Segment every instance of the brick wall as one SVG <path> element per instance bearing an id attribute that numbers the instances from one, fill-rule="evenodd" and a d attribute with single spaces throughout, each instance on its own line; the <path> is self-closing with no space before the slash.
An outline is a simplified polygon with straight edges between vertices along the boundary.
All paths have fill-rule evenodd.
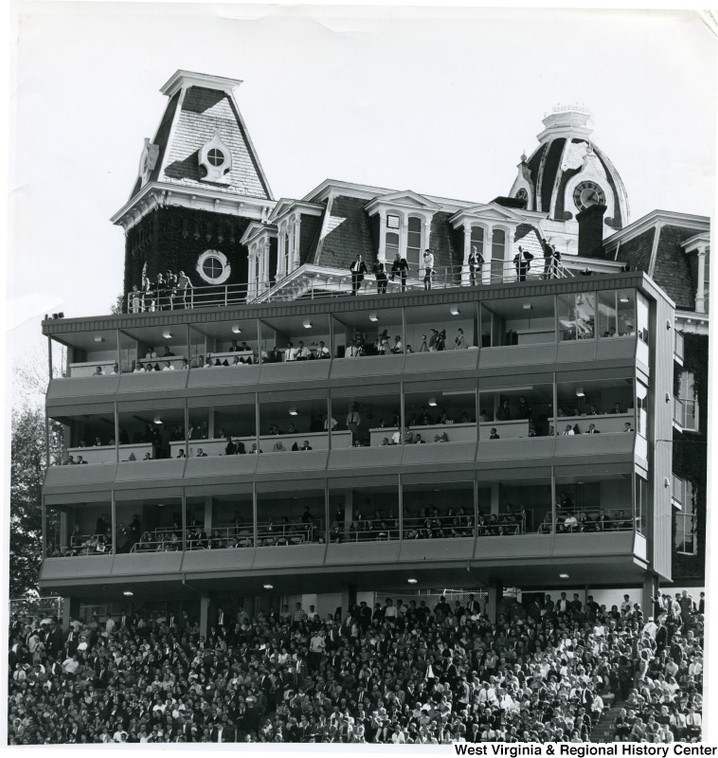
<path id="1" fill-rule="evenodd" d="M 130 291 L 133 284 L 140 285 L 143 265 L 147 262 L 147 271 L 151 281 L 159 272 L 184 270 L 195 286 L 207 285 L 196 271 L 197 258 L 206 250 L 213 249 L 225 254 L 233 268 L 227 284 L 247 282 L 248 273 L 247 248 L 238 242 L 249 223 L 249 219 L 181 208 L 165 208 L 155 210 L 129 231 L 126 240 L 125 275 L 125 292 Z"/>

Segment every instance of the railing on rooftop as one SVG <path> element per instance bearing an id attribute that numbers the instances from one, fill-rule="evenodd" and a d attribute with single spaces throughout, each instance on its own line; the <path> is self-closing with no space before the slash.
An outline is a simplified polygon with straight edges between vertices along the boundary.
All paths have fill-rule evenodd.
<path id="1" fill-rule="evenodd" d="M 258 281 L 221 285 L 199 286 L 185 289 L 169 288 L 134 291 L 127 294 L 125 304 L 128 313 L 221 307 L 249 302 L 283 302 L 300 298 L 311 299 L 351 295 L 353 291 L 353 276 L 349 271 L 303 266 L 278 281 Z M 560 260 L 547 269 L 539 265 L 518 269 L 513 263 L 485 264 L 474 272 L 469 271 L 466 266 L 443 266 L 435 268 L 429 278 L 419 271 L 417 276 L 407 276 L 405 280 L 388 272 L 386 282 L 378 281 L 375 274 L 366 274 L 356 290 L 356 295 L 370 295 L 408 291 L 434 290 L 573 277 L 574 273 Z"/>

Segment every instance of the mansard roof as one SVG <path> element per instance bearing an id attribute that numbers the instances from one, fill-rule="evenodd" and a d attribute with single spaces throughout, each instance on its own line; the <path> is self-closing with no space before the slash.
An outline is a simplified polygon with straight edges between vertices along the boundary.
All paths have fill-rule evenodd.
<path id="1" fill-rule="evenodd" d="M 158 148 L 158 158 L 147 178 L 147 183 L 158 182 L 196 190 L 213 188 L 234 196 L 243 196 L 271 200 L 272 193 L 233 93 L 242 81 L 178 70 L 160 90 L 170 98 L 152 143 Z M 216 134 L 231 152 L 231 169 L 227 182 L 220 185 L 202 179 L 198 157 L 200 151 Z M 145 186 L 139 176 L 131 192 L 130 200 Z"/>

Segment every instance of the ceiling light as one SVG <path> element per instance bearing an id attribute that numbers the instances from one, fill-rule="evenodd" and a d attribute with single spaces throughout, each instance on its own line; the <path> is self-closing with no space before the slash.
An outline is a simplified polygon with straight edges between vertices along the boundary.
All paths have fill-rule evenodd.
<path id="1" fill-rule="evenodd" d="M 100 343 L 104 342 L 104 338 L 101 336 L 99 335 L 94 337 L 94 342 L 96 343 Z"/>
<path id="2" fill-rule="evenodd" d="M 242 331 L 239 325 L 233 325 L 232 328 L 232 332 L 235 334 L 241 334 Z"/>
<path id="3" fill-rule="evenodd" d="M 428 405 L 431 407 L 435 407 L 437 406 L 437 402 L 435 397 L 431 397 L 428 402 Z"/>
<path id="4" fill-rule="evenodd" d="M 156 415 L 153 420 L 154 424 L 159 425 L 161 425 L 163 422 L 160 416 L 158 415 Z"/>
<path id="5" fill-rule="evenodd" d="M 297 416 L 298 414 L 296 407 L 290 407 L 289 410 L 289 415 L 293 416 Z"/>
<path id="6" fill-rule="evenodd" d="M 131 597 L 135 594 L 133 592 L 129 590 L 125 590 L 124 592 L 123 590 L 123 595 L 127 597 Z"/>
<path id="7" fill-rule="evenodd" d="M 531 310 L 533 307 L 531 303 L 524 303 L 522 307 L 523 307 L 524 310 Z"/>
<path id="8" fill-rule="evenodd" d="M 585 393 L 583 389 L 579 387 L 579 388 L 576 389 L 576 396 L 579 397 L 585 397 Z"/>
<path id="9" fill-rule="evenodd" d="M 460 313 L 460 311 L 458 307 L 455 306 L 450 309 L 450 314 L 453 316 L 458 316 Z"/>
<path id="10" fill-rule="evenodd" d="M 406 580 L 408 581 L 407 582 L 411 584 L 417 584 L 418 580 L 415 578 L 410 578 Z"/>
<path id="11" fill-rule="evenodd" d="M 565 573 L 560 573 L 559 576 L 560 579 L 567 579 L 569 578 L 569 574 Z"/>
<path id="12" fill-rule="evenodd" d="M 172 338 L 172 334 L 170 330 L 164 330 L 162 334 L 163 338 L 166 339 L 170 339 Z"/>
<path id="13" fill-rule="evenodd" d="M 263 585 L 264 589 L 270 590 L 273 589 L 273 585 L 271 584 L 265 584 Z"/>
<path id="14" fill-rule="evenodd" d="M 312 324 L 310 320 L 309 321 L 308 319 L 303 321 L 303 327 L 306 329 L 310 329 L 312 328 Z"/>
<path id="15" fill-rule="evenodd" d="M 369 320 L 372 322 L 376 322 L 378 321 L 378 317 L 376 313 L 374 312 L 373 312 L 369 314 Z"/>
<path id="16" fill-rule="evenodd" d="M 624 295 L 619 297 L 619 302 L 624 304 L 629 302 L 630 301 L 629 297 Z"/>

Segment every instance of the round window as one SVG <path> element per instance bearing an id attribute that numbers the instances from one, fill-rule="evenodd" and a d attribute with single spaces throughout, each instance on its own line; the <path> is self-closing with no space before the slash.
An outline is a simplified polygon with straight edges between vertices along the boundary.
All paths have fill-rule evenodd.
<path id="1" fill-rule="evenodd" d="M 216 167 L 221 165 L 225 162 L 225 157 L 222 151 L 215 148 L 213 148 L 208 151 L 207 158 L 210 164 Z"/>
<path id="2" fill-rule="evenodd" d="M 209 284 L 222 284 L 228 279 L 231 273 L 231 266 L 224 254 L 215 250 L 208 250 L 201 254 L 196 265 L 196 269 L 200 277 Z"/>

